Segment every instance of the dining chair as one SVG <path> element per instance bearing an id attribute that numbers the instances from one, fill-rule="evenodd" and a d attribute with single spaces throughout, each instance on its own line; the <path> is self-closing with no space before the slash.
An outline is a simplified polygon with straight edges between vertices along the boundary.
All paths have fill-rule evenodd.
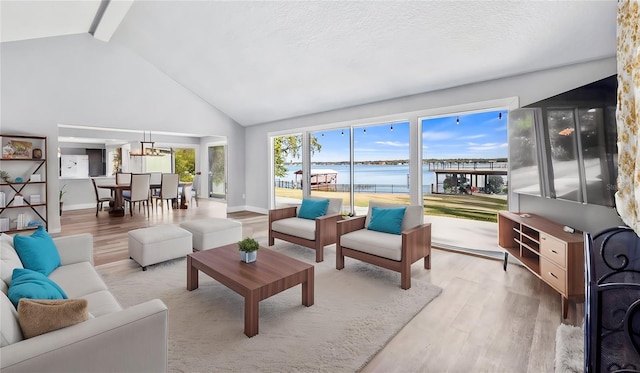
<path id="1" fill-rule="evenodd" d="M 151 181 L 148 182 L 151 184 L 151 198 L 156 197 L 160 195 L 160 187 L 153 187 L 156 185 L 160 185 L 162 182 L 162 172 L 151 172 Z M 153 203 L 151 206 L 152 210 L 153 208 Z"/>
<path id="2" fill-rule="evenodd" d="M 167 210 L 173 205 L 174 200 L 177 205 L 178 196 L 179 176 L 177 173 L 163 173 L 161 179 L 160 195 L 154 197 L 156 201 L 155 205 L 159 199 L 162 209 L 163 207 L 163 201 L 167 199 Z M 173 203 L 169 204 L 169 199 Z"/>
<path id="3" fill-rule="evenodd" d="M 91 178 L 93 185 L 95 193 L 96 199 L 96 216 L 98 216 L 98 212 L 102 209 L 104 201 L 109 203 L 112 199 L 110 196 L 100 195 L 99 187 L 96 184 L 95 178 Z"/>
<path id="4" fill-rule="evenodd" d="M 149 210 L 150 178 L 150 174 L 131 174 L 130 195 L 123 197 L 125 204 L 129 203 L 130 214 L 132 217 L 134 204 L 138 202 L 139 210 L 142 203 L 146 204 L 147 210 L 147 215 L 149 215 Z"/>
<path id="5" fill-rule="evenodd" d="M 158 185 L 161 183 L 162 177 L 163 172 L 150 172 L 150 184 L 153 185 Z"/>
<path id="6" fill-rule="evenodd" d="M 132 177 L 132 173 L 126 173 L 118 172 L 120 173 L 116 173 L 116 184 L 119 185 L 126 184 L 130 184 L 131 182 Z"/>

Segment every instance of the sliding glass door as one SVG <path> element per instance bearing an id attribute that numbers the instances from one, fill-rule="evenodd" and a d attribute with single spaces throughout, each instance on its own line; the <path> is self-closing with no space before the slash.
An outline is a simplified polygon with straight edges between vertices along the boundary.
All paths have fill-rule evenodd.
<path id="1" fill-rule="evenodd" d="M 213 145 L 208 147 L 209 168 L 208 177 L 208 196 L 214 198 L 226 198 L 226 188 L 227 184 L 226 169 L 226 145 L 222 144 L 223 145 Z"/>
<path id="2" fill-rule="evenodd" d="M 495 222 L 497 211 L 507 209 L 507 158 L 508 154 L 507 137 L 508 112 L 504 111 L 489 111 L 469 114 L 453 115 L 431 118 L 421 118 L 422 134 L 422 182 L 423 202 L 426 214 Z M 525 154 L 530 150 L 524 144 L 515 151 Z"/>

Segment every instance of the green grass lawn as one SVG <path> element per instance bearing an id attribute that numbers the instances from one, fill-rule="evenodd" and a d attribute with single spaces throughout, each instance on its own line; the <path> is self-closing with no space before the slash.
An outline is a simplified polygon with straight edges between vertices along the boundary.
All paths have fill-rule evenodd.
<path id="1" fill-rule="evenodd" d="M 497 211 L 507 209 L 507 199 L 503 197 L 497 197 L 489 195 L 478 194 L 470 195 L 445 195 L 436 194 L 425 196 L 424 199 L 425 215 L 431 215 L 452 217 L 483 221 L 497 222 Z"/>
<path id="2" fill-rule="evenodd" d="M 497 212 L 500 210 L 507 210 L 507 199 L 503 196 L 497 196 L 481 194 L 465 195 L 432 194 L 424 196 L 424 207 L 425 215 L 442 216 L 492 222 L 497 222 Z M 397 194 L 369 193 L 356 193 L 354 204 L 360 207 L 367 207 L 369 200 L 374 199 L 381 202 L 404 204 L 409 204 L 409 195 Z M 286 189 L 276 188 L 276 195 L 280 197 L 295 198 L 302 199 L 302 194 L 301 190 Z M 314 191 L 312 195 L 321 197 L 334 198 L 342 198 L 345 204 L 349 202 L 349 193 L 321 192 Z"/>

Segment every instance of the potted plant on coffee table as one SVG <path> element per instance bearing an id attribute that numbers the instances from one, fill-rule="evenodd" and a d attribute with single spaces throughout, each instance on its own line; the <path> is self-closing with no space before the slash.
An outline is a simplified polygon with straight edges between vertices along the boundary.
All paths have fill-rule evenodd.
<path id="1" fill-rule="evenodd" d="M 260 247 L 258 242 L 252 238 L 246 238 L 238 242 L 238 246 L 241 256 L 241 260 L 246 263 L 250 263 L 256 261 L 257 257 L 257 251 Z"/>

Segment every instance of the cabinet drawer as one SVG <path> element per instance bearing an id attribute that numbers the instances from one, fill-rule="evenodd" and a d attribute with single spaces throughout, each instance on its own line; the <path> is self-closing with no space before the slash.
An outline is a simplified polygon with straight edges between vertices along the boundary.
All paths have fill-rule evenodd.
<path id="1" fill-rule="evenodd" d="M 567 248 L 565 242 L 560 241 L 555 238 L 544 233 L 540 233 L 540 252 L 542 256 L 557 264 L 562 268 L 566 268 Z"/>
<path id="2" fill-rule="evenodd" d="M 553 287 L 562 294 L 566 294 L 566 272 L 555 264 L 544 258 L 540 258 L 540 270 L 542 279 Z"/>

